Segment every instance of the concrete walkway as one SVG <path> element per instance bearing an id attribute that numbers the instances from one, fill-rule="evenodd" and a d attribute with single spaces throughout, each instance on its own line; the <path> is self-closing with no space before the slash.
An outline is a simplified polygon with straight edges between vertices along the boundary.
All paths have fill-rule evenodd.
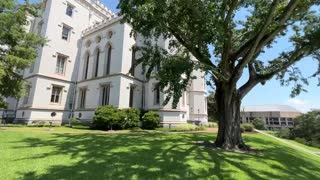
<path id="1" fill-rule="evenodd" d="M 292 147 L 293 148 L 298 149 L 307 153 L 314 155 L 318 157 L 320 157 L 319 152 L 317 152 L 311 151 L 305 148 L 292 143 L 280 138 L 274 136 L 265 132 L 255 129 L 255 131 L 265 135 L 273 138 Z"/>

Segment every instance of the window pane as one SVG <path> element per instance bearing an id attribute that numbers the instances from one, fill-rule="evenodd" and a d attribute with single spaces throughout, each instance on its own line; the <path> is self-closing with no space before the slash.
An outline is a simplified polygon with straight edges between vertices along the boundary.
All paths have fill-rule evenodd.
<path id="1" fill-rule="evenodd" d="M 67 5 L 66 14 L 71 17 L 73 13 L 73 7 L 69 5 Z"/>
<path id="2" fill-rule="evenodd" d="M 111 62 L 112 48 L 113 47 L 109 46 L 108 51 L 107 60 L 106 75 L 109 75 L 110 73 L 110 66 Z"/>
<path id="3" fill-rule="evenodd" d="M 63 25 L 62 35 L 62 39 L 67 40 L 68 40 L 70 29 L 71 28 L 68 28 L 64 26 Z"/>

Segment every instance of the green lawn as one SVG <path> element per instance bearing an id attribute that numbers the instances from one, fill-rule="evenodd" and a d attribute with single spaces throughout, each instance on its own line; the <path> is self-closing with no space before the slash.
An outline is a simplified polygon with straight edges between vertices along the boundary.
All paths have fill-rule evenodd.
<path id="1" fill-rule="evenodd" d="M 290 142 L 294 144 L 309 150 L 315 152 L 320 152 L 320 149 L 315 147 L 309 146 L 306 145 L 293 140 L 285 139 L 285 140 Z"/>
<path id="2" fill-rule="evenodd" d="M 251 179 L 308 179 L 312 180 L 320 179 L 320 158 L 301 152 L 260 134 L 251 134 L 245 135 L 246 142 L 256 148 L 263 149 L 263 153 L 259 155 L 225 152 L 197 145 L 193 142 L 214 140 L 215 133 L 187 133 L 181 134 L 161 133 L 105 134 L 80 133 L 78 134 L 56 133 L 24 132 L 13 132 L 5 130 L 0 130 L 0 179 L 78 179 L 182 179 Z"/>

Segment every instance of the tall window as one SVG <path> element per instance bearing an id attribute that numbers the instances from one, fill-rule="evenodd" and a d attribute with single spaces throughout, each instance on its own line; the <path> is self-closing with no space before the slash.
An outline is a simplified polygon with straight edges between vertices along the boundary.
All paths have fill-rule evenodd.
<path id="1" fill-rule="evenodd" d="M 160 87 L 158 83 L 154 85 L 154 105 L 159 105 L 160 103 Z"/>
<path id="2" fill-rule="evenodd" d="M 88 71 L 90 56 L 90 54 L 87 54 L 87 55 L 84 62 L 84 73 L 83 78 L 85 81 L 88 77 Z"/>
<path id="3" fill-rule="evenodd" d="M 67 58 L 67 57 L 62 55 L 58 55 L 57 60 L 55 72 L 58 74 L 63 75 L 65 70 L 65 66 Z"/>
<path id="4" fill-rule="evenodd" d="M 109 83 L 108 85 L 102 85 L 101 88 L 101 104 L 102 106 L 109 105 L 110 88 L 110 87 Z"/>
<path id="5" fill-rule="evenodd" d="M 53 103 L 60 103 L 61 100 L 62 88 L 61 86 L 57 86 L 53 85 L 52 90 L 51 98 L 50 102 Z"/>
<path id="6" fill-rule="evenodd" d="M 66 13 L 66 15 L 70 16 L 71 18 L 73 14 L 74 5 L 73 7 L 71 4 L 67 4 Z"/>
<path id="7" fill-rule="evenodd" d="M 106 60 L 107 58 L 106 67 L 106 75 L 109 75 L 110 74 L 111 60 L 112 51 L 112 47 L 113 46 L 109 45 L 107 51 L 107 56 Z"/>
<path id="8" fill-rule="evenodd" d="M 99 60 L 100 56 L 100 50 L 98 49 L 97 48 L 95 60 L 95 64 L 93 72 L 94 73 L 93 76 L 96 77 L 98 76 Z"/>
<path id="9" fill-rule="evenodd" d="M 29 99 L 30 93 L 31 88 L 30 87 L 26 87 L 26 95 L 25 95 L 23 100 L 23 104 L 27 104 Z"/>
<path id="10" fill-rule="evenodd" d="M 62 32 L 62 39 L 67 40 L 68 40 L 70 35 L 71 29 L 72 28 L 65 26 L 67 25 L 63 25 Z"/>
<path id="11" fill-rule="evenodd" d="M 79 108 L 81 109 L 85 109 L 86 101 L 86 95 L 87 89 L 85 88 L 81 89 L 80 88 L 79 97 Z"/>
<path id="12" fill-rule="evenodd" d="M 130 72 L 133 77 L 135 74 L 135 70 L 136 56 L 136 48 L 134 47 L 132 48 L 132 52 L 131 67 L 131 72 Z"/>
<path id="13" fill-rule="evenodd" d="M 130 87 L 130 91 L 129 102 L 129 107 L 133 107 L 134 91 L 134 89 L 135 87 L 131 85 Z"/>

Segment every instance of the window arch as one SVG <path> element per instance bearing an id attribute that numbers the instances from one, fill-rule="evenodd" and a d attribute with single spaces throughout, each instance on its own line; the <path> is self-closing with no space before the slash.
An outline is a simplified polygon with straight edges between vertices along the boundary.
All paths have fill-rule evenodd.
<path id="1" fill-rule="evenodd" d="M 93 69 L 94 67 L 93 72 L 93 77 L 98 77 L 99 64 L 100 56 L 100 50 L 98 47 L 95 52 L 95 61 L 94 65 Z"/>
<path id="2" fill-rule="evenodd" d="M 89 66 L 90 54 L 91 53 L 87 52 L 84 59 L 84 63 L 83 76 L 83 80 L 89 79 L 88 78 L 88 70 Z"/>
<path id="3" fill-rule="evenodd" d="M 111 64 L 112 50 L 112 45 L 110 44 L 108 44 L 106 48 L 107 52 L 106 55 L 107 53 L 106 61 L 106 65 L 105 74 L 108 75 L 110 74 Z"/>

